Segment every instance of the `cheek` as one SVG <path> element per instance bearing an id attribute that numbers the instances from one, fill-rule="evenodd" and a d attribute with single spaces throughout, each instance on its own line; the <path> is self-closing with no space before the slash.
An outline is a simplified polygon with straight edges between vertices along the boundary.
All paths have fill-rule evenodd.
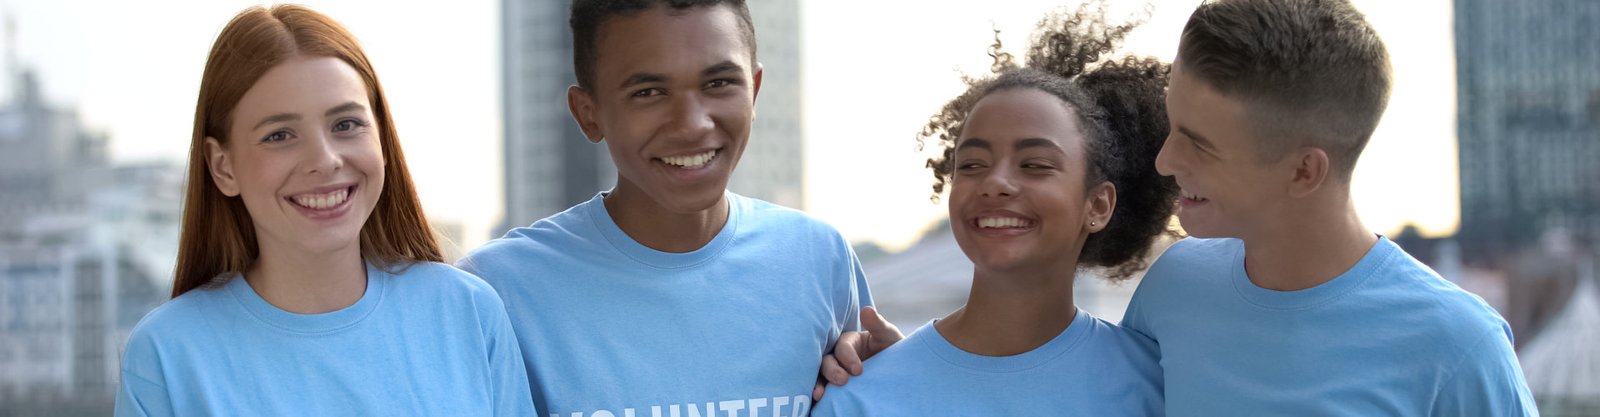
<path id="1" fill-rule="evenodd" d="M 375 135 L 368 140 L 362 141 L 351 150 L 347 160 L 368 176 L 382 178 L 386 163 L 381 142 Z"/>
<path id="2" fill-rule="evenodd" d="M 719 129 L 737 133 L 747 133 L 752 125 L 754 117 L 754 109 L 749 102 L 739 98 L 727 98 L 719 101 L 715 106 L 710 109 L 710 116 Z"/>
<path id="3" fill-rule="evenodd" d="M 233 166 L 235 177 L 240 193 L 246 200 L 269 199 L 275 198 L 275 192 L 288 178 L 294 167 L 293 159 L 266 154 L 246 155 L 236 158 Z"/>
<path id="4" fill-rule="evenodd" d="M 977 177 L 964 177 L 960 175 L 952 175 L 945 185 L 945 190 L 948 194 L 947 198 L 950 206 L 953 210 L 957 207 L 964 204 L 973 199 L 977 198 L 978 190 L 981 185 L 981 178 Z"/>
<path id="5" fill-rule="evenodd" d="M 628 138 L 645 138 L 656 128 L 663 125 L 668 118 L 670 106 L 663 103 L 657 103 L 653 105 L 640 105 L 624 101 L 610 103 L 596 111 L 596 119 L 604 134 L 606 141 L 629 142 Z"/>
<path id="6" fill-rule="evenodd" d="M 1042 215 L 1052 215 L 1066 217 L 1075 217 L 1088 202 L 1081 179 L 1057 178 L 1049 181 L 1042 181 L 1032 185 L 1031 194 L 1035 196 L 1034 201 Z"/>

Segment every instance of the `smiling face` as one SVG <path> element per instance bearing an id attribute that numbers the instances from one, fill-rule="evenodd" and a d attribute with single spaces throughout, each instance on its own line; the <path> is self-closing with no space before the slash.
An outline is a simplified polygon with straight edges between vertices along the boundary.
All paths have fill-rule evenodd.
<path id="1" fill-rule="evenodd" d="M 1088 157 L 1083 133 L 1074 110 L 1057 97 L 1030 87 L 992 92 L 977 102 L 964 123 L 953 158 L 954 170 L 950 183 L 949 213 L 957 243 L 980 270 L 1014 270 L 1053 266 L 1066 260 L 1074 264 L 1088 234 L 1105 226 L 1114 202 L 1114 189 L 1105 182 L 1086 189 L 1085 180 Z"/>
<path id="2" fill-rule="evenodd" d="M 693 213 L 713 208 L 720 200 L 748 139 L 754 115 L 754 101 L 760 84 L 761 72 L 752 62 L 751 49 L 742 39 L 739 18 L 728 6 L 696 7 L 678 11 L 659 6 L 634 14 L 611 17 L 601 25 L 596 44 L 594 86 L 569 90 L 569 104 L 584 133 L 592 140 L 605 142 L 619 173 L 616 194 L 642 194 L 672 213 Z"/>
<path id="3" fill-rule="evenodd" d="M 241 198 L 252 220 L 261 250 L 318 254 L 359 248 L 360 229 L 374 209 L 384 183 L 384 160 L 367 89 L 359 74 L 342 60 L 330 57 L 294 57 L 268 70 L 242 97 L 231 115 L 226 145 L 216 138 L 207 138 L 206 144 L 211 175 L 224 195 Z"/>
<path id="4" fill-rule="evenodd" d="M 1257 224 L 1270 217 L 1282 205 L 1290 176 L 1278 174 L 1286 170 L 1278 166 L 1282 161 L 1262 161 L 1247 121 L 1247 106 L 1241 102 L 1222 95 L 1213 87 L 1185 72 L 1180 62 L 1173 64 L 1167 98 L 1167 110 L 1172 129 L 1156 160 L 1156 167 L 1161 174 L 1174 177 L 1181 189 L 1179 219 L 1186 232 L 1195 237 L 1227 237 L 1244 238 L 1260 228 Z"/>

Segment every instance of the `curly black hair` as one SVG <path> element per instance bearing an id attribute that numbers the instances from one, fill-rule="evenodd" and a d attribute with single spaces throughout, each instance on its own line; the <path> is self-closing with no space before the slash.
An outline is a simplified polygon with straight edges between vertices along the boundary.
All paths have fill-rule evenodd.
<path id="1" fill-rule="evenodd" d="M 1013 56 L 1002 51 L 998 35 L 988 54 L 994 59 L 990 75 L 982 78 L 962 77 L 969 89 L 943 106 L 917 135 L 919 150 L 931 140 L 942 149 L 941 155 L 926 160 L 935 178 L 933 200 L 937 200 L 948 184 L 953 172 L 951 161 L 966 118 L 980 99 L 998 91 L 1029 88 L 1052 94 L 1073 108 L 1086 137 L 1090 172 L 1085 176 L 1088 186 L 1110 180 L 1117 192 L 1117 202 L 1107 228 L 1088 236 L 1079 258 L 1080 264 L 1108 268 L 1107 279 L 1122 280 L 1145 268 L 1147 254 L 1157 236 L 1178 234 L 1168 224 L 1175 211 L 1178 188 L 1173 178 L 1160 175 L 1154 168 L 1155 159 L 1170 130 L 1164 100 L 1170 67 L 1156 58 L 1129 56 L 1101 61 L 1101 57 L 1114 51 L 1130 31 L 1143 22 L 1112 25 L 1105 22 L 1105 3 L 1098 1 L 1085 4 L 1072 11 L 1058 11 L 1042 20 L 1027 52 L 1027 65 L 1019 65 Z"/>

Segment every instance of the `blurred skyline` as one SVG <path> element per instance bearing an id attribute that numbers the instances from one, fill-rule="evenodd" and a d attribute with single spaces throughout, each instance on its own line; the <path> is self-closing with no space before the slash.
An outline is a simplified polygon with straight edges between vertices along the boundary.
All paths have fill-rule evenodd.
<path id="1" fill-rule="evenodd" d="M 1388 42 L 1397 81 L 1388 112 L 1356 172 L 1354 197 L 1362 218 L 1445 278 L 1481 297 L 1503 315 L 1516 335 L 1519 360 L 1544 416 L 1600 415 L 1600 324 L 1599 187 L 1595 183 L 1600 94 L 1595 37 L 1600 4 L 1591 0 L 1511 3 L 1495 0 L 1355 1 Z M 104 415 L 109 413 L 122 343 L 138 318 L 166 299 L 176 250 L 183 163 L 203 61 L 218 30 L 249 1 L 172 1 L 154 7 L 105 1 L 0 0 L 5 44 L 0 56 L 0 139 L 0 310 L 0 415 Z M 963 89 L 958 74 L 983 75 L 994 28 L 999 28 L 1008 52 L 1021 53 L 1036 21 L 1047 11 L 1074 1 L 1004 0 L 981 5 L 947 2 L 798 0 L 804 50 L 798 67 L 764 54 L 765 69 L 801 75 L 806 210 L 838 227 L 857 246 L 877 304 L 906 330 L 963 304 L 973 268 L 947 229 L 934 229 L 945 208 L 929 202 L 929 179 L 913 137 L 929 115 Z M 434 225 L 462 247 L 446 247 L 450 259 L 481 243 L 501 220 L 502 162 L 531 160 L 502 154 L 503 104 L 500 1 L 476 0 L 439 5 L 346 0 L 307 2 L 344 23 L 363 40 L 389 95 L 415 179 Z M 1201 0 L 1159 0 L 1148 22 L 1130 38 L 1126 50 L 1169 60 L 1188 12 Z M 1119 317 L 1138 282 L 1107 283 L 1090 271 L 1075 282 L 1074 303 L 1110 321 Z M 1112 20 L 1144 10 L 1144 2 L 1113 2 Z M 777 112 L 769 94 L 757 105 L 770 123 Z M 43 82 L 44 102 L 15 88 Z M 763 37 L 763 51 L 782 50 L 770 32 Z M 1461 173 L 1458 177 L 1457 102 L 1460 107 Z M 741 176 L 760 163 L 747 155 Z M 563 137 L 537 128 L 522 133 Z"/>
<path id="2" fill-rule="evenodd" d="M 801 5 L 802 63 L 799 68 L 766 67 L 767 71 L 800 71 L 803 87 L 805 209 L 839 228 L 853 242 L 874 242 L 892 250 L 904 248 L 944 215 L 944 206 L 928 202 L 930 180 L 913 135 L 938 107 L 962 90 L 959 73 L 979 75 L 988 69 L 986 50 L 997 27 L 1009 52 L 1020 53 L 1035 23 L 1049 10 L 1074 1 L 1007 0 L 981 3 L 803 1 Z M 483 242 L 502 215 L 500 37 L 498 1 L 472 0 L 440 4 L 399 4 L 369 0 L 302 2 L 346 24 L 362 41 L 388 93 L 414 177 L 430 217 L 463 230 L 458 243 L 468 250 Z M 49 101 L 79 110 L 90 127 L 108 133 L 113 162 L 185 160 L 194 101 L 206 54 L 218 30 L 250 1 L 172 1 L 159 6 L 101 0 L 55 1 L 0 1 L 0 15 L 14 24 L 13 50 L 22 65 L 37 70 Z M 1370 227 L 1391 235 L 1410 222 L 1431 236 L 1453 233 L 1459 218 L 1455 114 L 1455 76 L 1450 1 L 1389 2 L 1357 0 L 1357 4 L 1384 37 L 1394 61 L 1396 86 L 1389 110 L 1357 169 L 1354 186 L 1357 208 Z M 1125 50 L 1171 60 L 1181 26 L 1199 0 L 1151 1 L 1149 21 L 1133 34 Z M 1144 3 L 1115 3 L 1113 20 L 1142 11 Z M 0 91 L 8 95 L 14 86 L 0 84 Z"/>

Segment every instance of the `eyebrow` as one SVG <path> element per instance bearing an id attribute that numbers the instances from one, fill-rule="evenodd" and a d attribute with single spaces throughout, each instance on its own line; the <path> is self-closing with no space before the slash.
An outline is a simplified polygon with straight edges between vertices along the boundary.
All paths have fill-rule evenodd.
<path id="1" fill-rule="evenodd" d="M 707 68 L 702 74 L 704 76 L 711 76 L 729 72 L 742 72 L 744 67 L 737 63 L 730 60 L 722 62 Z"/>
<path id="2" fill-rule="evenodd" d="M 619 89 L 625 89 L 638 84 L 663 82 L 667 79 L 665 75 L 654 73 L 635 73 L 627 78 L 620 84 Z"/>
<path id="3" fill-rule="evenodd" d="M 325 117 L 341 113 L 356 111 L 361 111 L 365 109 L 365 105 L 352 101 L 350 101 L 332 108 L 325 112 Z"/>
<path id="4" fill-rule="evenodd" d="M 1050 148 L 1059 151 L 1065 151 L 1055 142 L 1047 139 L 1039 138 L 1030 138 L 1017 142 L 1014 146 L 1015 149 L 1020 150 L 1028 148 L 1040 147 Z"/>
<path id="5" fill-rule="evenodd" d="M 619 89 L 625 89 L 639 84 L 665 82 L 668 77 L 659 73 L 636 73 L 631 75 L 620 84 Z M 745 68 L 738 63 L 730 60 L 713 65 L 702 71 L 702 76 L 712 76 L 732 72 L 742 72 Z"/>
<path id="6" fill-rule="evenodd" d="M 1180 133 L 1188 137 L 1202 147 L 1208 149 L 1215 149 L 1213 142 L 1203 136 L 1202 136 L 1183 126 L 1179 126 L 1177 129 Z"/>
<path id="7" fill-rule="evenodd" d="M 959 150 L 971 147 L 979 148 L 987 150 L 992 150 L 992 147 L 989 142 L 983 139 L 975 138 L 971 138 L 961 142 L 955 150 Z"/>
<path id="8" fill-rule="evenodd" d="M 283 122 L 296 121 L 302 119 L 301 115 L 293 113 L 282 113 L 269 116 L 265 118 L 251 129 L 253 130 L 258 129 L 269 124 Z"/>
<path id="9" fill-rule="evenodd" d="M 263 126 L 274 123 L 297 121 L 302 119 L 302 115 L 295 113 L 281 113 L 266 117 L 251 129 L 259 129 Z M 365 110 L 365 105 L 352 101 L 334 107 L 325 112 L 325 116 L 330 116 L 341 113 L 347 112 Z"/>

